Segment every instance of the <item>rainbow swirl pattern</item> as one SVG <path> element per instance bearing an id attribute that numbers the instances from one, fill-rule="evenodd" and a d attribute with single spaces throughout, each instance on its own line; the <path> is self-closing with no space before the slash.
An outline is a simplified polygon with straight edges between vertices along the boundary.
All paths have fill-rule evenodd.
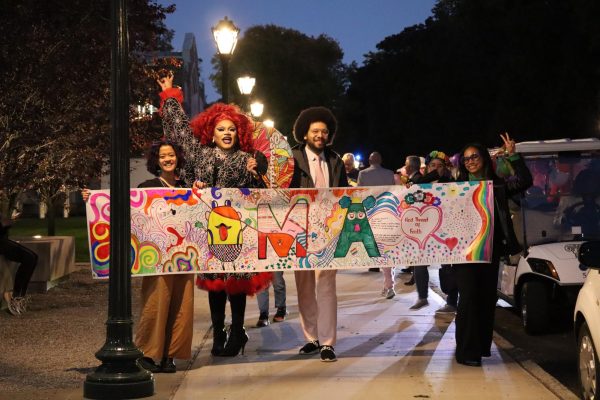
<path id="1" fill-rule="evenodd" d="M 176 252 L 172 255 L 170 260 L 167 260 L 164 264 L 164 272 L 178 272 L 193 271 L 198 270 L 198 265 L 199 259 L 197 249 L 192 246 L 187 246 L 185 252 Z"/>
<path id="2" fill-rule="evenodd" d="M 493 187 L 491 181 L 478 182 L 478 186 L 475 190 L 472 197 L 473 203 L 481 219 L 481 226 L 479 232 L 465 251 L 467 260 L 471 261 L 484 260 L 491 260 L 492 246 L 492 241 L 490 236 L 493 231 L 493 195 L 492 191 Z"/>

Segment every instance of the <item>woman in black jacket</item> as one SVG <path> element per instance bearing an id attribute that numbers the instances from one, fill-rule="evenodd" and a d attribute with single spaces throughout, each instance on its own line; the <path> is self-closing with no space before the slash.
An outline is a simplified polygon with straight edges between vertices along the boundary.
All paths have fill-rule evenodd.
<path id="1" fill-rule="evenodd" d="M 456 359 L 458 363 L 470 366 L 481 366 L 481 357 L 490 357 L 495 309 L 497 298 L 497 284 L 500 258 L 518 253 L 521 249 L 514 232 L 508 206 L 509 197 L 523 192 L 532 185 L 532 177 L 522 158 L 515 151 L 515 142 L 506 134 L 501 136 L 504 142 L 499 155 L 505 158 L 511 165 L 515 174 L 505 180 L 495 174 L 491 157 L 487 149 L 479 144 L 467 144 L 461 153 L 458 181 L 468 181 L 491 180 L 494 186 L 494 223 L 492 261 L 488 263 L 459 264 L 454 266 L 459 293 L 459 298 L 456 322 Z"/>

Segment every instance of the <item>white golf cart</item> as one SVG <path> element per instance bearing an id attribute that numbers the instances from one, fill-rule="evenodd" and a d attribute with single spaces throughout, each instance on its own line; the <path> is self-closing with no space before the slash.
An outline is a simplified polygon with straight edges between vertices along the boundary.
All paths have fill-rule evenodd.
<path id="1" fill-rule="evenodd" d="M 555 317 L 571 315 L 579 291 L 588 273 L 588 269 L 580 264 L 577 258 L 579 246 L 585 240 L 600 239 L 600 140 L 594 138 L 573 140 L 567 139 L 517 143 L 517 150 L 523 157 L 533 176 L 534 184 L 522 197 L 515 200 L 512 212 L 515 231 L 525 251 L 520 255 L 500 263 L 498 296 L 520 310 L 524 328 L 528 334 L 546 333 Z"/>

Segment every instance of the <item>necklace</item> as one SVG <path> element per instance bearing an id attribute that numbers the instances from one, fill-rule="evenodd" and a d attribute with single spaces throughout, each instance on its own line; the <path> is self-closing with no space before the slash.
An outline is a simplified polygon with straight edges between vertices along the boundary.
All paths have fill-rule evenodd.
<path id="1" fill-rule="evenodd" d="M 174 185 L 172 185 L 167 181 L 163 178 L 161 177 L 159 177 L 159 181 L 160 180 L 163 187 L 167 187 L 174 188 Z"/>

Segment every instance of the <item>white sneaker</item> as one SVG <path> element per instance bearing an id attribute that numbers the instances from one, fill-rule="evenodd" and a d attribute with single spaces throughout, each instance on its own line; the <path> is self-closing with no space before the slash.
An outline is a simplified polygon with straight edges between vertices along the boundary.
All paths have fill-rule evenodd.
<path id="1" fill-rule="evenodd" d="M 382 290 L 382 296 L 383 296 L 387 299 L 392 299 L 396 294 L 396 293 L 393 287 L 391 288 Z"/>
<path id="2" fill-rule="evenodd" d="M 416 303 L 408 309 L 413 310 L 418 310 L 428 305 L 429 304 L 427 299 L 418 299 Z"/>

